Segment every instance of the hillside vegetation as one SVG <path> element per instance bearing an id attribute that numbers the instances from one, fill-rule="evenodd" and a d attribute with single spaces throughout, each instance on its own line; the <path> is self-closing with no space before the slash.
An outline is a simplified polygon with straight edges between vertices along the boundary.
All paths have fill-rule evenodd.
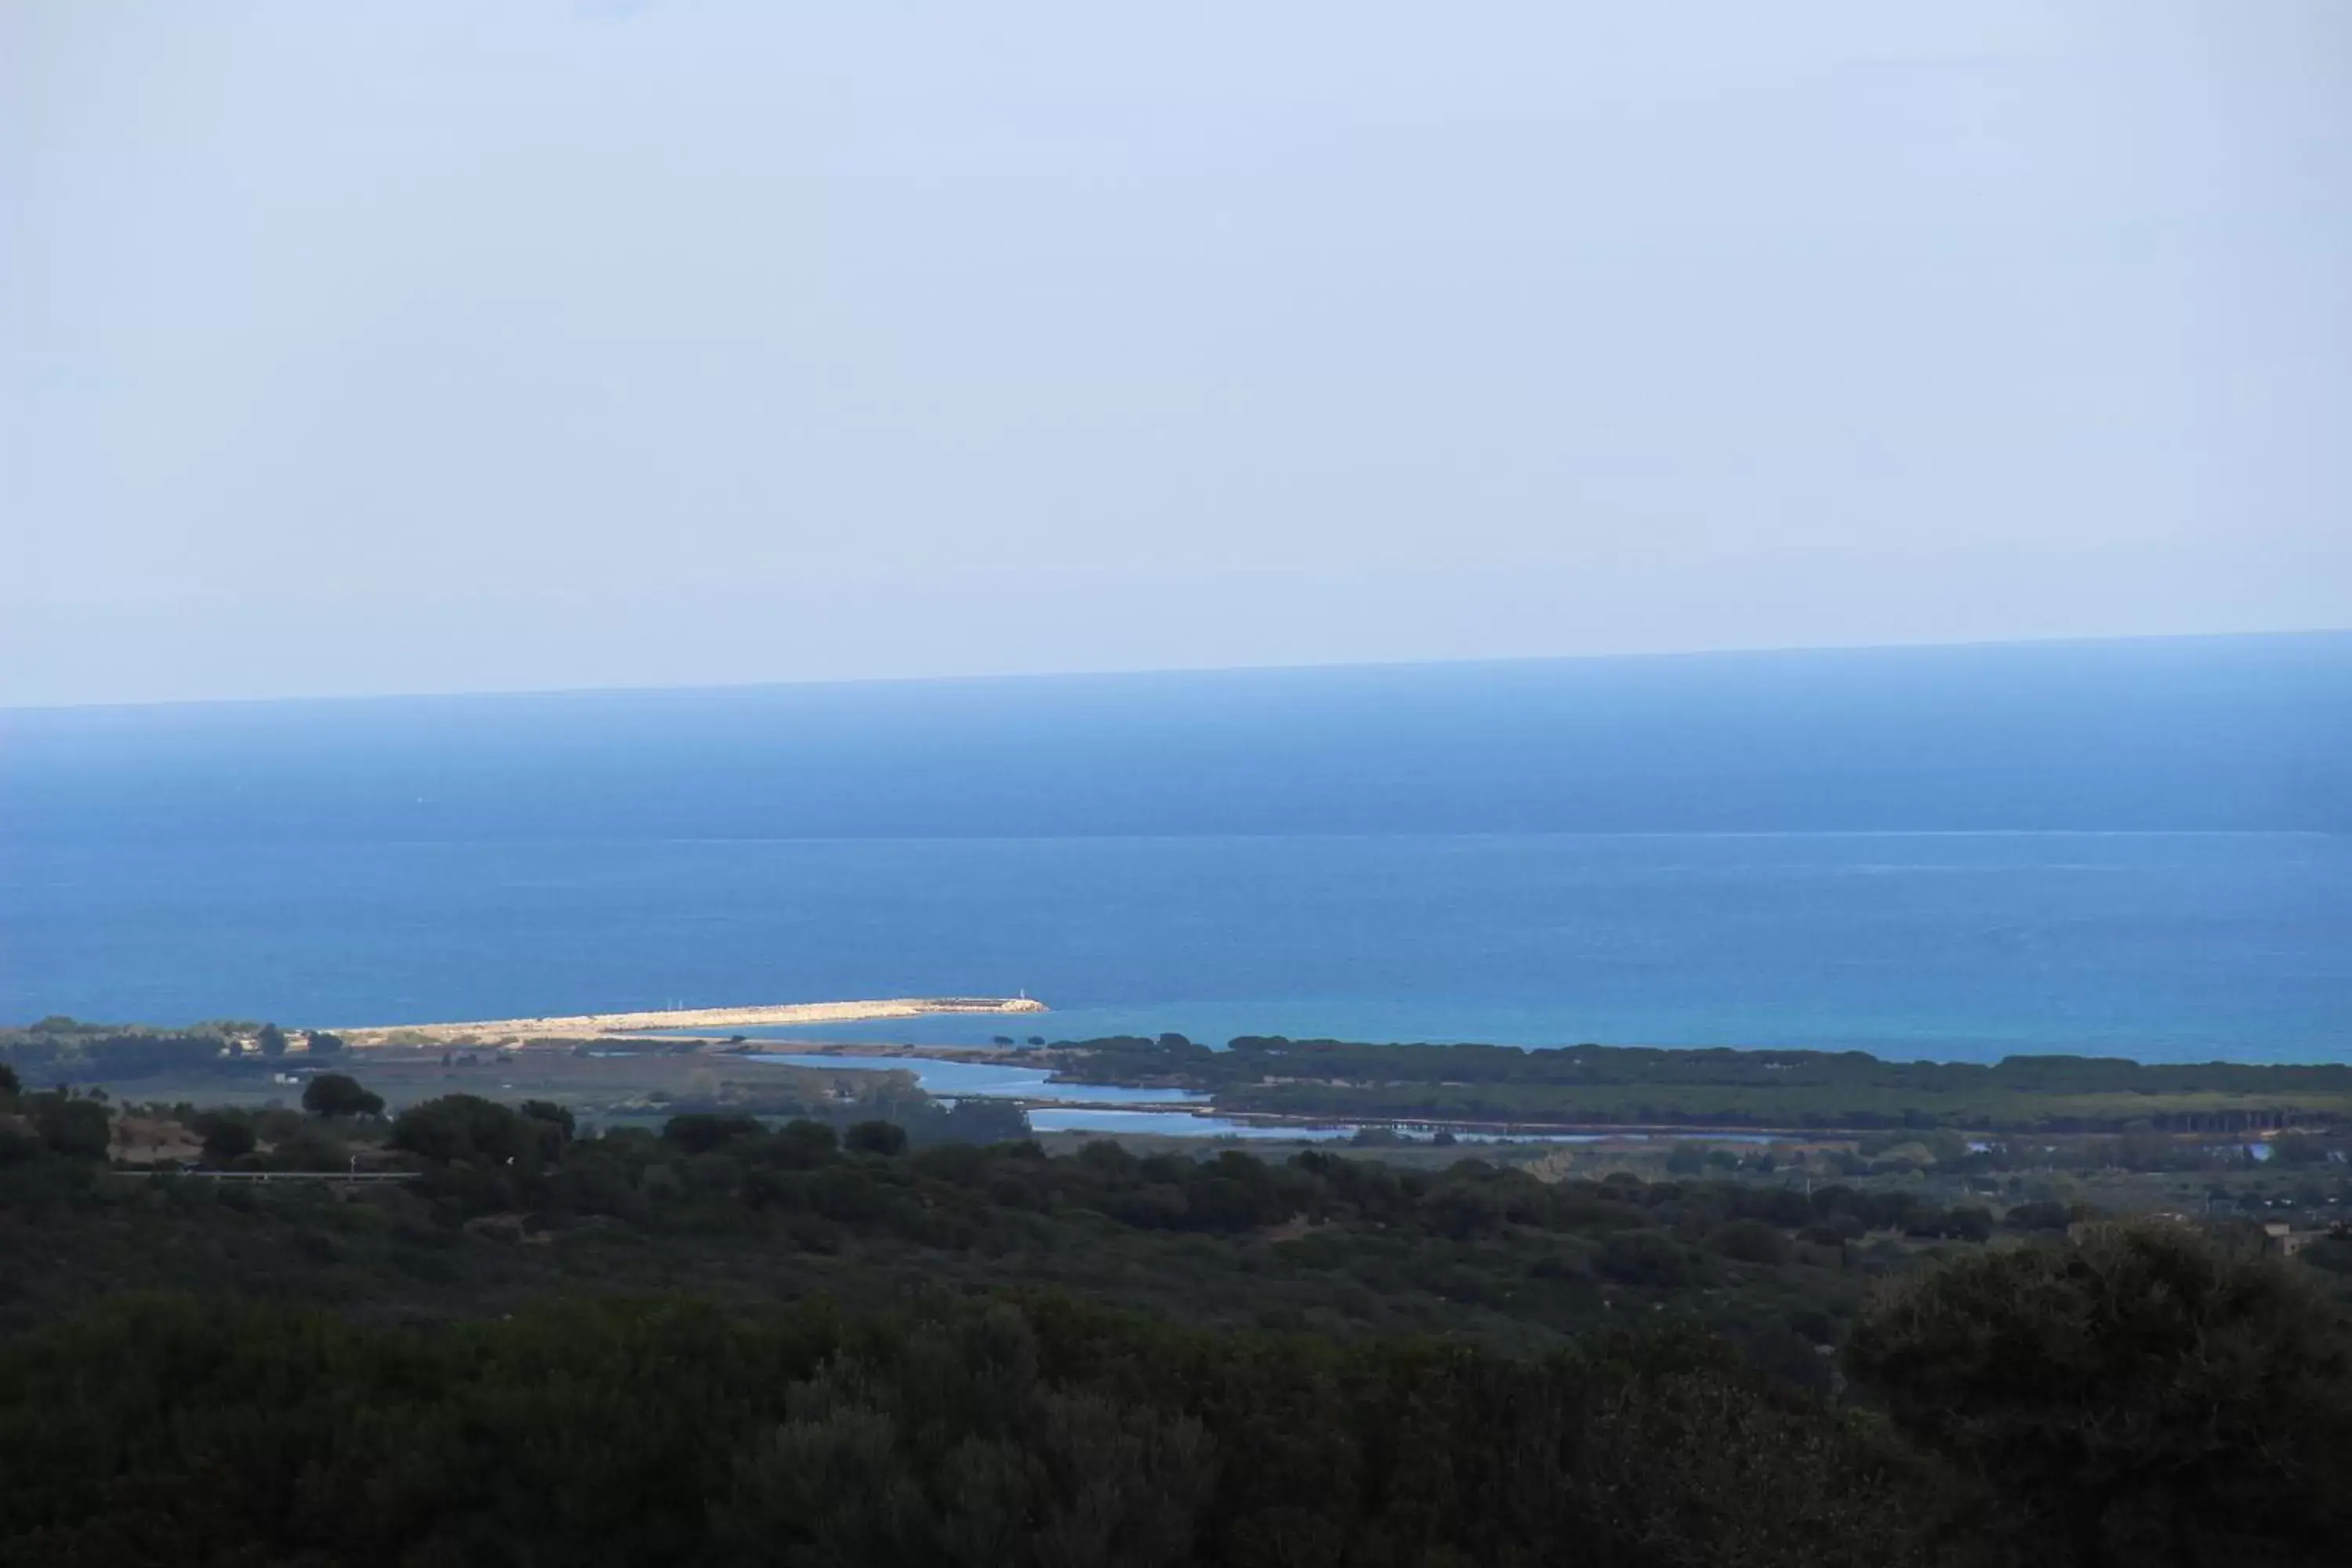
<path id="1" fill-rule="evenodd" d="M 2352 1327 L 2336 1295 L 2352 1242 L 2321 1241 L 2291 1265 L 2179 1224 L 2074 1226 L 2050 1204 L 1944 1208 L 1885 1187 L 1610 1175 L 1551 1181 L 1475 1158 L 1420 1169 L 1319 1151 L 1267 1162 L 1236 1150 L 1140 1155 L 1107 1141 L 1056 1157 L 1028 1142 L 915 1143 L 899 1125 L 701 1113 L 586 1137 L 562 1106 L 450 1094 L 389 1114 L 361 1083 L 323 1074 L 301 1110 L 126 1111 L 100 1098 L 0 1083 L 0 1563 L 1436 1564 L 2316 1564 L 2336 1562 L 2352 1490 Z M 120 1169 L 109 1158 L 124 1122 L 172 1121 L 226 1173 L 317 1170 L 338 1159 L 404 1180 L 261 1185 Z"/>

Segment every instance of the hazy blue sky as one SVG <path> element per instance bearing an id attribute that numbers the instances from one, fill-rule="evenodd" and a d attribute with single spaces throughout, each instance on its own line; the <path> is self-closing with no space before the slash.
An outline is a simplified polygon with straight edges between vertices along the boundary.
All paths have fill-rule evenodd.
<path id="1" fill-rule="evenodd" d="M 0 703 L 1379 659 L 2352 625 L 2352 7 L 2335 0 L 1392 4 L 1364 0 L 572 4 L 404 0 L 0 4 Z"/>

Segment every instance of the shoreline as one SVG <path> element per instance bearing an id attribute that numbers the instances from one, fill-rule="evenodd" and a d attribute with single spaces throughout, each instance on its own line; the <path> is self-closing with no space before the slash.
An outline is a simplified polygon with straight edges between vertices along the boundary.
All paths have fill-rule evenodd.
<path id="1" fill-rule="evenodd" d="M 704 1030 L 863 1021 L 947 1015 L 1021 1016 L 1049 1012 L 1045 1003 L 1024 996 L 1015 998 L 966 997 L 903 998 L 764 1005 L 751 1006 L 665 1009 L 470 1021 L 342 1027 L 333 1030 L 353 1049 L 422 1043 L 488 1045 L 537 1038 L 577 1038 L 651 1030 Z"/>
<path id="2" fill-rule="evenodd" d="M 1726 1125 L 1671 1121 L 1640 1122 L 1509 1121 L 1227 1110 L 1197 1100 L 1123 1101 L 1116 1103 L 1040 1095 L 990 1094 L 977 1097 L 1038 1110 L 1181 1114 L 1265 1129 L 1328 1131 L 1376 1127 L 1404 1134 L 1433 1135 L 1440 1131 L 1482 1138 L 1538 1142 L 1571 1139 L 1601 1142 L 1715 1137 L 1728 1142 L 1844 1142 L 1883 1129 Z M 740 1047 L 730 1053 L 755 1062 L 773 1054 L 843 1060 L 842 1071 L 889 1071 L 894 1061 L 937 1060 L 1037 1068 L 1051 1047 L 1023 1048 L 914 1046 L 836 1041 L 783 1053 Z M 1172 1086 L 1074 1079 L 1072 1084 L 1189 1092 Z M 1214 1140 L 1226 1133 L 1166 1134 Z"/>
<path id="3" fill-rule="evenodd" d="M 2017 1091 L 2070 1111 L 2069 1122 L 2011 1125 L 2005 1110 L 1980 1105 L 1960 1107 L 1973 1119 L 1895 1125 L 1866 1107 L 1845 1106 L 1832 1120 L 1766 1090 L 1767 1103 L 1751 1107 L 1641 1105 L 1639 1114 L 1589 1114 L 1590 1108 L 1527 1106 L 1513 1115 L 1501 1107 L 1455 1108 L 1332 1104 L 1302 1107 L 1223 1102 L 1230 1088 L 1181 1072 L 1089 1068 L 1088 1054 L 1049 1047 L 1023 1049 L 891 1046 L 844 1042 L 800 1044 L 790 1055 L 838 1062 L 844 1070 L 884 1070 L 929 1060 L 1045 1069 L 1045 1080 L 1027 1093 L 987 1093 L 1031 1110 L 1151 1110 L 1260 1129 L 1329 1130 L 1381 1127 L 1399 1133 L 1607 1142 L 1666 1138 L 1799 1143 L 1846 1142 L 1898 1131 L 1959 1132 L 2007 1138 L 2025 1135 L 2115 1137 L 2125 1131 L 2105 1101 L 2126 1091 L 2116 1088 L 2047 1086 Z M 2169 1135 L 2256 1142 L 2287 1132 L 2328 1127 L 2347 1119 L 2340 1085 L 2309 1104 L 2283 1090 L 2238 1089 L 2235 1093 L 2186 1085 L 2160 1096 L 2146 1090 L 2149 1131 Z M 1111 1103 L 1056 1091 L 1066 1084 L 1205 1097 Z M 2296 1071 L 2272 1064 L 2221 1064 L 2270 1073 Z M 1354 1088 L 1342 1079 L 1327 1086 L 1339 1091 Z M 757 1047 L 734 1047 L 755 1057 Z"/>

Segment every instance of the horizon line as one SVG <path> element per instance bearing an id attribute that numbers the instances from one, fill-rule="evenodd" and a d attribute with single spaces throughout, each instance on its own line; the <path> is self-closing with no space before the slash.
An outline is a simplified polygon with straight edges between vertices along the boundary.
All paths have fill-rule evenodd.
<path id="1" fill-rule="evenodd" d="M 0 704 L 0 717 L 18 714 L 117 711 L 160 709 L 641 695 L 669 693 L 1113 679 L 1160 676 L 1212 676 L 1570 664 L 1653 663 L 1714 658 L 1769 658 L 1825 654 L 1897 654 L 2174 643 L 2266 642 L 2352 638 L 2352 626 L 2288 629 L 2072 635 L 1937 641 L 1738 646 L 1685 649 L 1214 665 L 1139 666 L 1087 669 L 985 671 L 965 673 L 520 687 Z"/>

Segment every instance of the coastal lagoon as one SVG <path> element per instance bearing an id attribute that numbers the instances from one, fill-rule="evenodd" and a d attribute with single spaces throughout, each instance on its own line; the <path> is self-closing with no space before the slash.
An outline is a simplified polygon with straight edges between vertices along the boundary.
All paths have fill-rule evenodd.
<path id="1" fill-rule="evenodd" d="M 1058 1081 L 1044 1069 L 955 1058 L 759 1052 L 750 1059 L 788 1066 L 843 1071 L 908 1070 L 926 1092 L 941 1099 L 1051 1100 L 1062 1103 L 1029 1110 L 1030 1122 L 1039 1131 L 1089 1131 L 1242 1138 L 1255 1141 L 1324 1141 L 1347 1138 L 1360 1130 L 1356 1123 L 1318 1125 L 1246 1121 L 1206 1113 L 1210 1095 L 1185 1090 Z M 1461 1142 L 1513 1141 L 1566 1142 L 1693 1138 L 1708 1142 L 1763 1144 L 1779 1141 L 1771 1134 L 1631 1131 L 1602 1133 L 1456 1133 Z"/>
<path id="2" fill-rule="evenodd" d="M 1031 1126 L 1039 1132 L 1080 1132 L 1197 1138 L 1205 1137 L 1270 1142 L 1328 1142 L 1346 1139 L 1357 1130 L 1351 1126 L 1276 1126 L 1180 1111 L 1158 1111 L 1087 1107 L 1039 1109 L 1027 1112 Z"/>
<path id="3" fill-rule="evenodd" d="M 164 1022 L 236 1016 L 327 1027 L 614 1009 L 1027 991 L 1055 1009 L 1034 1018 L 933 1017 L 766 1036 L 947 1044 L 1175 1031 L 1216 1044 L 1243 1032 L 1360 1038 L 1815 1047 L 1964 1059 L 2063 1050 L 2164 1059 L 2352 1060 L 2352 637 L 1469 667 L 0 713 L 0 1014 Z"/>
<path id="4" fill-rule="evenodd" d="M 939 1098 L 1046 1099 L 1101 1106 L 1158 1106 L 1206 1105 L 1212 1097 L 1192 1091 L 1053 1081 L 1048 1071 L 986 1062 L 921 1057 L 889 1058 L 754 1052 L 751 1059 L 789 1066 L 835 1070 L 906 1070 L 913 1073 L 923 1090 Z"/>
<path id="5" fill-rule="evenodd" d="M 1245 1139 L 1255 1141 L 1325 1141 L 1347 1137 L 1357 1130 L 1352 1126 L 1310 1127 L 1261 1125 L 1171 1107 L 1208 1105 L 1211 1096 L 1190 1091 L 1053 1081 L 1046 1071 L 985 1062 L 920 1057 L 888 1058 L 755 1053 L 751 1059 L 790 1066 L 838 1070 L 907 1070 L 926 1092 L 941 1099 L 1051 1100 L 1066 1103 L 1029 1110 L 1030 1124 L 1038 1131 L 1079 1131 Z"/>

